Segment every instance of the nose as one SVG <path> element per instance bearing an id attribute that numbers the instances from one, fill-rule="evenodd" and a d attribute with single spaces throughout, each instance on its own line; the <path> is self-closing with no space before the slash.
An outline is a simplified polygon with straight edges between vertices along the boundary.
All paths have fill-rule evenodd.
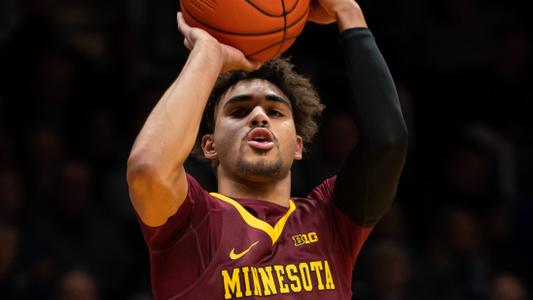
<path id="1" fill-rule="evenodd" d="M 262 107 L 259 106 L 255 108 L 254 109 L 250 115 L 249 124 L 250 128 L 261 127 L 265 127 L 265 128 L 269 127 L 270 123 L 268 116 Z"/>

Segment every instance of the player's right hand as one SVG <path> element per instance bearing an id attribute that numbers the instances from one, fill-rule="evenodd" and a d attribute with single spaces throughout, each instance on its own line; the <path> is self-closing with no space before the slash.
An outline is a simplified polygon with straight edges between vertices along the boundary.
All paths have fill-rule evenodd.
<path id="1" fill-rule="evenodd" d="M 215 57 L 222 60 L 222 72 L 237 70 L 252 71 L 256 70 L 261 66 L 261 62 L 254 61 L 247 59 L 241 51 L 233 47 L 221 43 L 207 32 L 199 28 L 189 26 L 185 21 L 181 12 L 177 12 L 177 17 L 178 29 L 183 34 L 185 47 L 191 51 L 196 47 L 202 47 L 208 51 L 213 51 Z"/>

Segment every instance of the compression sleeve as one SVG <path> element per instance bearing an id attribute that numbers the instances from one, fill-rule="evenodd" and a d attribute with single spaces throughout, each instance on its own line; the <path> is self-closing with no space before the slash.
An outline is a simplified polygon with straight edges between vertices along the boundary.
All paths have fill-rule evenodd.
<path id="1" fill-rule="evenodd" d="M 333 193 L 333 203 L 353 221 L 358 225 L 364 227 L 374 226 L 385 213 L 394 199 L 399 179 L 405 160 L 407 149 L 407 129 L 403 118 L 397 93 L 392 77 L 370 31 L 365 28 L 354 28 L 343 31 L 341 38 L 341 43 L 344 54 L 348 77 L 352 93 L 351 107 L 354 113 L 355 121 L 359 131 L 359 142 L 345 162 L 338 175 Z"/>

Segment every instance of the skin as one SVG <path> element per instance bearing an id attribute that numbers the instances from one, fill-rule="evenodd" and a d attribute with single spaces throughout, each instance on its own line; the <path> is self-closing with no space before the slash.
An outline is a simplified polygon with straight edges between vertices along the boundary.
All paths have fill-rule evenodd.
<path id="1" fill-rule="evenodd" d="M 218 162 L 217 173 L 219 180 L 219 193 L 239 198 L 247 198 L 262 199 L 282 205 L 287 206 L 289 197 L 285 196 L 290 192 L 290 168 L 294 160 L 302 159 L 303 139 L 296 134 L 291 105 L 286 95 L 273 84 L 265 80 L 255 79 L 239 82 L 223 96 L 215 111 L 216 120 L 214 134 L 204 136 L 202 143 L 205 157 Z M 271 149 L 265 150 L 255 148 L 247 143 L 248 135 L 252 129 L 260 125 L 272 132 L 274 145 Z"/>
<path id="2" fill-rule="evenodd" d="M 251 71 L 260 68 L 260 63 L 248 60 L 238 49 L 220 43 L 205 31 L 187 25 L 178 12 L 178 28 L 184 37 L 184 44 L 191 52 L 181 72 L 153 109 L 136 139 L 128 160 L 127 175 L 130 197 L 135 210 L 146 225 L 155 227 L 163 225 L 169 217 L 175 214 L 186 198 L 188 187 L 183 165 L 194 145 L 199 128 L 203 111 L 211 91 L 219 74 L 226 71 L 237 70 Z M 212 136 L 203 137 L 202 146 L 207 159 L 217 160 L 218 192 L 232 197 L 261 199 L 286 206 L 290 195 L 290 166 L 294 159 L 301 159 L 301 138 L 296 135 L 292 113 L 279 119 L 269 114 L 267 95 L 273 93 L 281 97 L 285 96 L 274 85 L 263 81 L 252 81 L 238 84 L 227 92 L 217 109 L 215 131 Z M 308 21 L 323 24 L 337 23 L 341 31 L 356 27 L 367 27 L 362 11 L 353 0 L 319 0 L 312 2 Z M 277 139 L 275 147 L 266 153 L 257 153 L 242 143 L 242 139 L 254 120 L 267 119 L 269 128 Z M 223 104 L 238 93 L 253 95 L 249 103 L 249 113 L 242 118 L 236 119 L 227 115 Z M 279 171 L 267 177 L 264 173 L 244 171 L 260 167 L 269 167 L 280 162 Z"/>

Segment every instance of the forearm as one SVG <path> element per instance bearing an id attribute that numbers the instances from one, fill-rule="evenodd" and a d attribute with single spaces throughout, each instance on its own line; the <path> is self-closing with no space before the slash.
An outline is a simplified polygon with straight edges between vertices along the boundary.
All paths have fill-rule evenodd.
<path id="1" fill-rule="evenodd" d="M 407 130 L 402 115 L 399 101 L 392 77 L 384 60 L 369 30 L 362 28 L 352 29 L 342 32 L 342 46 L 344 50 L 348 76 L 350 83 L 353 97 L 352 106 L 359 131 L 359 143 L 346 161 L 337 178 L 334 194 L 334 201 L 337 206 L 359 225 L 366 227 L 375 225 L 389 207 L 394 198 L 398 182 L 405 159 L 407 144 Z"/>
<path id="2" fill-rule="evenodd" d="M 204 108 L 213 86 L 221 70 L 222 66 L 218 53 L 207 46 L 198 45 L 191 53 L 179 76 L 168 89 L 153 109 L 136 139 L 130 155 L 130 161 L 142 161 L 148 164 L 162 174 L 168 174 L 181 167 L 193 148 Z"/>
<path id="3" fill-rule="evenodd" d="M 159 226 L 164 224 L 170 216 L 174 215 L 186 199 L 188 190 L 188 185 L 183 165 L 194 146 L 205 107 L 219 74 L 224 71 L 239 70 L 251 71 L 257 69 L 260 65 L 250 61 L 237 49 L 221 44 L 206 32 L 198 28 L 190 27 L 184 20 L 182 15 L 178 12 L 177 16 L 178 28 L 184 38 L 184 44 L 191 52 L 184 67 L 178 77 L 155 106 L 137 137 L 128 160 L 127 177 L 131 201 L 136 211 L 144 223 L 150 226 Z"/>
<path id="4" fill-rule="evenodd" d="M 194 145 L 205 105 L 216 80 L 222 68 L 217 52 L 208 47 L 199 45 L 192 50 L 186 63 L 178 77 L 165 93 L 153 109 L 136 139 L 128 160 L 127 177 L 132 203 L 136 211 L 145 224 L 156 227 L 165 223 L 169 217 L 175 213 L 186 198 L 188 188 L 183 165 Z"/>

